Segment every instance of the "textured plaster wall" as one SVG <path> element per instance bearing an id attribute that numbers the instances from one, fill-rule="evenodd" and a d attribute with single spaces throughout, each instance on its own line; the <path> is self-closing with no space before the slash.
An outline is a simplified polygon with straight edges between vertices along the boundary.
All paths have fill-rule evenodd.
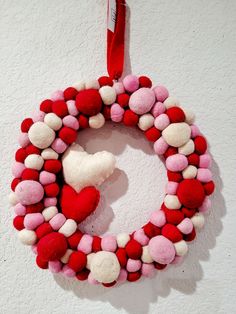
<path id="1" fill-rule="evenodd" d="M 197 112 L 197 123 L 208 138 L 214 159 L 213 170 L 217 186 L 213 202 L 213 208 L 207 219 L 205 228 L 190 247 L 189 254 L 181 266 L 171 267 L 153 279 L 109 289 L 76 282 L 36 269 L 32 252 L 20 244 L 12 227 L 13 212 L 8 209 L 7 193 L 9 193 L 10 171 L 20 121 L 37 107 L 41 99 L 56 89 L 65 87 L 82 78 L 95 78 L 106 72 L 105 55 L 105 35 L 106 1 L 58 0 L 20 0 L 0 0 L 0 125 L 1 183 L 0 248 L 0 313 L 48 313 L 80 313 L 84 314 L 105 313 L 172 313 L 235 313 L 236 273 L 236 252 L 235 165 L 236 110 L 235 73 L 236 47 L 235 38 L 236 20 L 235 16 L 236 4 L 235 0 L 176 0 L 128 1 L 130 20 L 127 37 L 130 59 L 126 56 L 126 73 L 147 74 L 157 83 L 167 85 L 172 95 L 180 98 L 183 105 Z M 83 227 L 87 231 L 108 232 L 130 231 L 146 222 L 149 213 L 160 205 L 166 180 L 162 163 L 152 152 L 151 148 L 137 131 L 114 126 L 107 126 L 98 132 L 86 131 L 78 140 L 90 153 L 105 148 L 116 155 L 119 168 L 111 178 L 111 184 L 104 184 L 102 188 L 102 205 Z"/>

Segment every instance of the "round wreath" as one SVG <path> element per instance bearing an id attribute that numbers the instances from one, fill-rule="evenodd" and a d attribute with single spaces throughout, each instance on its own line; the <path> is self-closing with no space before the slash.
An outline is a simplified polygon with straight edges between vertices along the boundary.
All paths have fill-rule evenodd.
<path id="1" fill-rule="evenodd" d="M 194 122 L 194 115 L 180 107 L 177 99 L 170 97 L 167 89 L 162 86 L 153 87 L 149 77 L 129 75 L 119 82 L 104 76 L 99 79 L 77 84 L 62 91 L 58 91 L 40 104 L 40 110 L 22 122 L 19 140 L 20 148 L 16 151 L 14 164 L 12 170 L 14 177 L 11 185 L 12 191 L 10 198 L 16 215 L 13 222 L 15 228 L 19 231 L 18 236 L 22 243 L 33 247 L 36 256 L 36 264 L 43 269 L 48 269 L 54 273 L 62 272 L 66 276 L 88 281 L 93 284 L 101 283 L 109 288 L 118 282 L 138 280 L 141 276 L 152 277 L 155 269 L 161 270 L 169 264 L 178 262 L 188 252 L 187 242 L 195 239 L 195 229 L 204 226 L 204 213 L 210 208 L 209 195 L 213 193 L 214 185 L 210 169 L 211 158 L 207 151 L 207 143 Z M 79 224 L 95 210 L 99 202 L 99 192 L 96 187 L 104 182 L 115 169 L 115 157 L 110 153 L 105 151 L 90 155 L 80 146 L 76 144 L 77 132 L 87 128 L 101 128 L 104 124 L 106 119 L 116 123 L 120 122 L 129 127 L 138 127 L 145 135 L 148 141 L 153 142 L 153 147 L 156 154 L 164 157 L 168 180 L 164 201 L 160 209 L 153 212 L 148 223 L 130 234 L 122 233 L 117 235 L 95 236 L 84 234 L 79 230 Z"/>

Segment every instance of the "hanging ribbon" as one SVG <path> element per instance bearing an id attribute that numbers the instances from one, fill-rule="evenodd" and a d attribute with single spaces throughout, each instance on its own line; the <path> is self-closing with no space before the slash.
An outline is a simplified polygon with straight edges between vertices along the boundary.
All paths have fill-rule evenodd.
<path id="1" fill-rule="evenodd" d="M 126 5 L 125 0 L 108 0 L 107 35 L 107 70 L 110 77 L 117 80 L 121 77 L 123 71 L 124 57 L 124 51 L 125 43 L 124 45 L 125 35 L 125 25 Z"/>

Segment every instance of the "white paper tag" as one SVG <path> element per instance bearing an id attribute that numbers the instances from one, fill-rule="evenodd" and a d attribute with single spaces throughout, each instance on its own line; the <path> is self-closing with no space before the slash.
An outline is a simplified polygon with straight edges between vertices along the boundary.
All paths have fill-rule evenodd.
<path id="1" fill-rule="evenodd" d="M 107 27 L 110 31 L 114 32 L 115 28 L 116 18 L 116 0 L 109 0 L 108 7 L 108 18 Z"/>

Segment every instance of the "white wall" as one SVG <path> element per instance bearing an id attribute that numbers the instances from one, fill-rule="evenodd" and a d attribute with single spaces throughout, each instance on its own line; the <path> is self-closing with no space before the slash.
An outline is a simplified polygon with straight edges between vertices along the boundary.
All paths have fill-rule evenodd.
<path id="1" fill-rule="evenodd" d="M 126 59 L 126 73 L 147 74 L 157 83 L 165 84 L 173 95 L 178 96 L 184 106 L 195 111 L 198 125 L 209 140 L 214 160 L 213 170 L 217 186 L 212 209 L 204 229 L 190 247 L 190 251 L 183 264 L 160 273 L 152 280 L 147 280 L 110 289 L 83 284 L 56 276 L 55 278 L 48 272 L 37 269 L 34 264 L 34 257 L 30 250 L 20 244 L 12 227 L 13 212 L 8 209 L 7 195 L 9 191 L 10 167 L 17 146 L 16 141 L 20 121 L 37 107 L 40 101 L 56 89 L 65 87 L 82 78 L 96 78 L 106 73 L 105 54 L 105 35 L 106 1 L 50 0 L 20 0 L 0 0 L 0 91 L 1 177 L 0 270 L 0 313 L 80 313 L 84 314 L 105 313 L 172 313 L 235 313 L 236 273 L 236 251 L 235 164 L 236 110 L 235 73 L 236 47 L 235 38 L 236 20 L 235 16 L 236 4 L 235 0 L 171 0 L 127 1 L 130 8 L 130 41 L 127 35 L 130 57 Z M 149 212 L 160 205 L 165 181 L 164 167 L 154 155 L 148 143 L 139 137 L 138 131 L 108 126 L 98 132 L 95 140 L 87 130 L 79 140 L 90 152 L 105 148 L 117 155 L 119 169 L 112 178 L 112 185 L 105 184 L 102 189 L 105 210 L 99 209 L 96 215 L 84 228 L 91 230 L 91 224 L 101 232 L 110 231 L 117 233 L 121 230 L 131 230 L 145 222 Z M 125 216 L 133 221 L 130 225 L 125 221 Z"/>

